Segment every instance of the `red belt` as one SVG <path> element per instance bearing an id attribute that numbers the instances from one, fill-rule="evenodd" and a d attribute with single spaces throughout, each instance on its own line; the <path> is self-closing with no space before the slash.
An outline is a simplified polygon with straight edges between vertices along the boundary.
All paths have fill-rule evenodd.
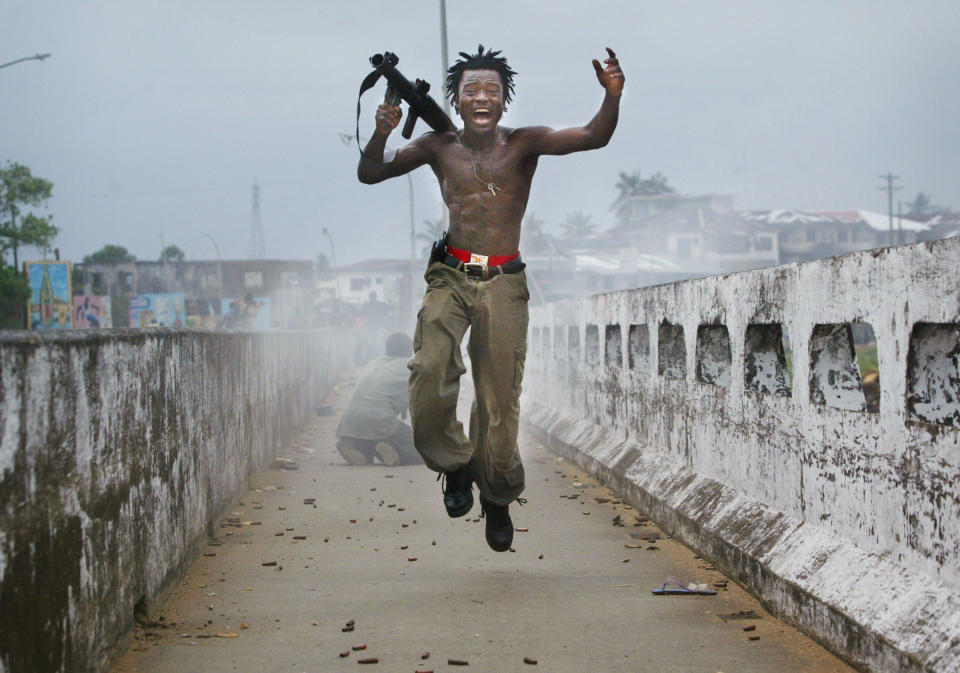
<path id="1" fill-rule="evenodd" d="M 446 253 L 465 263 L 485 264 L 487 266 L 499 266 L 511 261 L 519 257 L 519 252 L 509 255 L 495 255 L 487 256 L 472 254 L 468 251 L 446 246 Z M 485 257 L 485 262 L 480 260 Z"/>

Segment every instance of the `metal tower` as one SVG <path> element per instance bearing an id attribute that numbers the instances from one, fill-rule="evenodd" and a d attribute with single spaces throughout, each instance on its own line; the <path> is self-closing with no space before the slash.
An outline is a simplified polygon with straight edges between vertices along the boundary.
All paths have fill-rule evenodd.
<path id="1" fill-rule="evenodd" d="M 252 190 L 252 206 L 251 233 L 248 254 L 248 259 L 263 259 L 265 256 L 265 244 L 261 221 L 260 208 L 260 191 L 257 183 L 255 180 Z"/>

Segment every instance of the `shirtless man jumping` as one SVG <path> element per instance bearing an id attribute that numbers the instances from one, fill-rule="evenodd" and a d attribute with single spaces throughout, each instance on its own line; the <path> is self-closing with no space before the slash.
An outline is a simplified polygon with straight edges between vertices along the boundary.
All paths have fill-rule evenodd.
<path id="1" fill-rule="evenodd" d="M 446 476 L 443 501 L 450 517 L 465 516 L 473 506 L 472 483 L 478 486 L 487 542 L 496 552 L 509 550 L 514 528 L 507 509 L 524 489 L 524 471 L 517 447 L 519 401 L 526 351 L 528 289 L 518 250 L 522 221 L 539 157 L 602 148 L 608 143 L 617 124 L 620 98 L 625 79 L 612 49 L 603 65 L 593 59 L 596 76 L 606 93 L 598 113 L 585 126 L 558 130 L 542 126 L 511 129 L 498 124 L 512 97 L 514 72 L 498 51 L 484 51 L 482 44 L 476 55 L 465 54 L 448 70 L 446 92 L 463 122 L 463 130 L 425 133 L 399 150 L 390 162 L 383 161 L 388 136 L 401 120 L 401 108 L 384 103 L 376 111 L 376 129 L 359 160 L 358 179 L 370 185 L 429 165 L 438 179 L 450 216 L 449 238 L 442 260 L 431 263 L 425 275 L 428 286 L 417 321 L 410 380 L 410 410 L 416 448 L 429 468 Z M 468 437 L 456 416 L 460 377 L 465 371 L 459 344 L 470 327 L 468 348 L 476 391 Z"/>

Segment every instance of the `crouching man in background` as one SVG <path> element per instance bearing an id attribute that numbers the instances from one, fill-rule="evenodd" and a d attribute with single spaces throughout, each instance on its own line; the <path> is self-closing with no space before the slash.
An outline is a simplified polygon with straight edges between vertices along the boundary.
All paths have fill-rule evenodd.
<path id="1" fill-rule="evenodd" d="M 350 465 L 369 465 L 377 458 L 385 465 L 421 464 L 422 460 L 415 449 L 411 427 L 401 421 L 400 417 L 406 418 L 408 411 L 408 375 L 407 362 L 413 354 L 412 340 L 407 335 L 399 332 L 389 336 L 386 342 L 386 353 L 369 362 L 360 375 L 336 433 L 338 450 Z"/>

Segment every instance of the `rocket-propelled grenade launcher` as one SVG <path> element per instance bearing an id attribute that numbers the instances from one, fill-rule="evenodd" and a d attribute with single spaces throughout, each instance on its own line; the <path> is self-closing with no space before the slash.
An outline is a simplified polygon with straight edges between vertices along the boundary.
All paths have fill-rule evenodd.
<path id="1" fill-rule="evenodd" d="M 398 105 L 401 99 L 409 104 L 408 115 L 402 131 L 402 136 L 406 139 L 410 138 L 417 120 L 422 118 L 435 132 L 454 131 L 456 127 L 450 118 L 428 93 L 430 86 L 426 81 L 418 79 L 412 84 L 396 67 L 400 59 L 390 51 L 372 56 L 369 60 L 374 69 L 363 81 L 360 88 L 360 96 L 377 82 L 382 75 L 389 83 L 385 100 L 392 105 Z M 358 96 L 357 116 L 359 125 L 360 101 Z"/>

